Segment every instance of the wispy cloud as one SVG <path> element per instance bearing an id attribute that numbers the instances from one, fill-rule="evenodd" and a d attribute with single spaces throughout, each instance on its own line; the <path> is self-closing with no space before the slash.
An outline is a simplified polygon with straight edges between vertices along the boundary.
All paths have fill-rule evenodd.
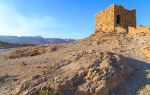
<path id="1" fill-rule="evenodd" d="M 50 29 L 62 27 L 62 25 L 61 24 L 57 22 L 55 18 L 50 16 L 42 16 L 42 17 L 37 15 L 35 16 L 30 16 L 30 17 L 25 15 L 20 12 L 13 6 L 9 6 L 6 2 L 4 3 L 5 2 L 0 2 L 0 35 L 15 35 L 19 36 L 26 35 L 34 35 L 34 32 L 36 35 L 36 32 L 44 32 L 44 30 L 50 30 Z"/>

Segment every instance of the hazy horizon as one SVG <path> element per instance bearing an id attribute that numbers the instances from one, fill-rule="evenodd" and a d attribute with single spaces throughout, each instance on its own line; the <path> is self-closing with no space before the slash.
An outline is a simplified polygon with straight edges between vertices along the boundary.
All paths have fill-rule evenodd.
<path id="1" fill-rule="evenodd" d="M 15 36 L 15 35 L 14 36 L 13 35 L 0 35 L 0 37 L 18 37 L 19 39 L 20 37 L 41 37 L 47 39 L 48 38 L 49 39 L 49 38 L 52 38 L 52 39 L 71 39 L 71 38 L 60 38 L 60 37 L 59 38 L 55 38 L 55 37 L 43 37 L 43 36 L 38 36 L 38 35 L 37 36 Z M 78 39 L 74 39 L 74 40 L 78 40 Z M 73 38 L 72 38 L 73 39 Z"/>
<path id="2" fill-rule="evenodd" d="M 150 1 L 146 0 L 139 0 L 135 2 L 134 0 L 125 0 L 127 1 L 119 0 L 93 0 L 95 1 L 87 0 L 37 0 L 0 0 L 0 35 L 5 36 L 41 36 L 47 38 L 67 38 L 78 39 L 86 37 L 94 32 L 94 17 L 96 13 L 106 8 L 112 4 L 114 3 L 117 4 L 121 5 L 128 9 L 129 9 L 133 8 L 137 10 L 137 24 L 140 25 L 150 25 L 150 13 L 149 9 Z"/>

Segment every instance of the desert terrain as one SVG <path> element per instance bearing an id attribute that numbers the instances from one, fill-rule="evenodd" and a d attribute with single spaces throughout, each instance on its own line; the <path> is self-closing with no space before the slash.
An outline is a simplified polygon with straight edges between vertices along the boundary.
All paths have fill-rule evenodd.
<path id="1" fill-rule="evenodd" d="M 14 48 L 0 53 L 0 95 L 150 95 L 150 34 L 146 34 L 130 35 L 128 33 L 106 32 L 100 31 L 94 33 L 87 38 L 64 44 L 43 45 Z"/>

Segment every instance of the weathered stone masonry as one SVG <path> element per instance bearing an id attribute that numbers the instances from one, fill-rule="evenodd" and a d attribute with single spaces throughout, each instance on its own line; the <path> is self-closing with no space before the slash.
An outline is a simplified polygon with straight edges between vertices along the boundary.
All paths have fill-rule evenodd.
<path id="1" fill-rule="evenodd" d="M 128 10 L 123 7 L 123 6 L 112 4 L 114 5 L 112 5 L 106 9 L 96 14 L 95 19 L 95 31 L 97 31 L 104 30 L 110 32 L 108 31 L 112 31 L 116 29 L 116 27 L 120 27 L 124 29 L 128 30 L 129 25 L 131 27 L 136 27 L 136 10 L 132 9 L 133 10 Z"/>
<path id="2" fill-rule="evenodd" d="M 113 5 L 108 8 L 96 14 L 95 19 L 95 30 L 98 31 L 101 29 L 105 29 L 103 28 L 107 29 L 106 28 L 110 30 L 112 29 L 113 31 L 114 27 L 114 6 Z"/>

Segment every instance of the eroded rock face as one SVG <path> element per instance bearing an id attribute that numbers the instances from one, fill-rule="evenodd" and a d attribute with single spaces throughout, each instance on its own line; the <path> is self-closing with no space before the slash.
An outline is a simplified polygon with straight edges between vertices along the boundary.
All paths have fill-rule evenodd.
<path id="1" fill-rule="evenodd" d="M 145 47 L 147 48 L 142 48 L 142 51 L 145 56 L 149 58 L 150 58 L 150 47 Z"/>
<path id="2" fill-rule="evenodd" d="M 69 59 L 67 60 L 71 60 L 69 64 L 61 63 L 62 64 L 66 64 L 59 67 L 52 73 L 51 74 L 51 70 L 48 71 L 42 75 L 33 77 L 26 80 L 18 84 L 16 88 L 12 93 L 16 95 L 35 95 L 39 93 L 40 89 L 46 89 L 50 91 L 55 93 L 57 95 L 109 95 L 109 92 L 119 85 L 121 83 L 132 73 L 134 69 L 120 56 L 119 55 L 107 52 L 101 52 L 93 50 L 88 50 L 78 54 L 80 58 L 76 58 L 76 56 L 71 54 Z"/>

